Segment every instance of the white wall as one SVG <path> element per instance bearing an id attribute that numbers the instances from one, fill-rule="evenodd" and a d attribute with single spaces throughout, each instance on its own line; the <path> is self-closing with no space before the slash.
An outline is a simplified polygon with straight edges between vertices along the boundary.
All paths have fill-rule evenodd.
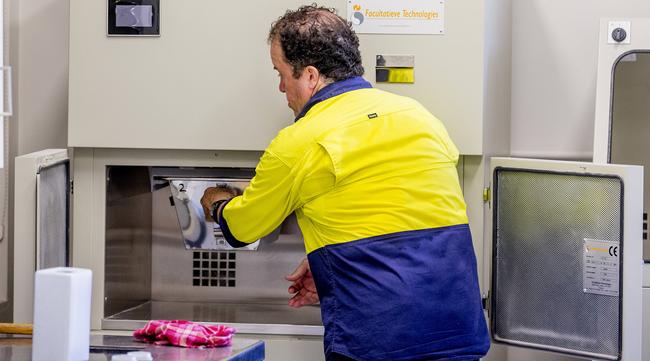
<path id="1" fill-rule="evenodd" d="M 593 143 L 593 128 L 595 104 L 599 25 L 599 18 L 626 17 L 650 17 L 650 1 L 634 0 L 602 0 L 580 1 L 538 0 L 517 0 L 513 2 L 512 76 L 511 149 L 514 156 L 545 157 L 555 159 L 591 159 Z"/>
<path id="2" fill-rule="evenodd" d="M 9 187 L 5 186 L 4 182 L 0 182 L 0 198 L 5 192 L 9 192 L 9 210 L 13 209 L 13 157 L 46 148 L 65 148 L 67 144 L 67 109 L 69 0 L 5 0 L 5 20 L 8 37 L 9 64 L 13 67 L 14 116 L 9 119 L 9 163 L 4 171 L 9 173 Z M 10 320 L 11 305 L 0 305 L 0 320 Z M 5 227 L 9 232 L 9 256 L 13 253 L 13 239 L 11 227 Z M 1 272 L 0 277 L 8 277 L 9 288 L 12 288 L 12 273 Z M 13 214 L 9 211 L 8 225 L 13 224 Z M 13 261 L 10 256 L 9 269 L 13 269 Z"/>

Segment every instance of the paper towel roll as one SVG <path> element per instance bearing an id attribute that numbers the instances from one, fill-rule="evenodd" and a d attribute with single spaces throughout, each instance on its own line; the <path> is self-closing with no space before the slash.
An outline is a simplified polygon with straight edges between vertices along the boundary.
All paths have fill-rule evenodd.
<path id="1" fill-rule="evenodd" d="M 32 357 L 32 361 L 80 361 L 89 359 L 90 318 L 92 274 L 90 270 L 77 268 L 58 267 L 36 271 L 35 279 L 34 306 L 34 323 Z"/>

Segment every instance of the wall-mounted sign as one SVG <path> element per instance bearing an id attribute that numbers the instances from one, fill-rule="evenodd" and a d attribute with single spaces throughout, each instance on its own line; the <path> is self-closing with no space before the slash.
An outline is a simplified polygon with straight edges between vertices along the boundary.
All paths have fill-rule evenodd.
<path id="1" fill-rule="evenodd" d="M 353 28 L 357 33 L 376 34 L 444 34 L 444 8 L 445 0 L 428 1 L 416 0 L 348 0 L 347 13 L 347 18 L 352 24 Z"/>

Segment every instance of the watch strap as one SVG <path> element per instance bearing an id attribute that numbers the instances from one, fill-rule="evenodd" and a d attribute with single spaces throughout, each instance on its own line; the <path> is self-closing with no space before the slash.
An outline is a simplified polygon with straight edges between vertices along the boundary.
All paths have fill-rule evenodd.
<path id="1" fill-rule="evenodd" d="M 221 199 L 212 203 L 210 210 L 210 214 L 213 220 L 217 223 L 219 223 L 219 219 L 220 215 L 218 214 L 220 206 L 224 203 L 228 202 L 230 200 L 228 199 Z"/>

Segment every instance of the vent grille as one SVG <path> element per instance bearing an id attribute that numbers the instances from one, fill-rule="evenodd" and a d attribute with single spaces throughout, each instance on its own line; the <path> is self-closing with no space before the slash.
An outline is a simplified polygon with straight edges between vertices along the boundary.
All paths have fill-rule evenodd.
<path id="1" fill-rule="evenodd" d="M 192 270 L 192 285 L 200 287 L 236 287 L 236 252 L 222 251 L 205 251 L 201 252 L 193 251 Z"/>

